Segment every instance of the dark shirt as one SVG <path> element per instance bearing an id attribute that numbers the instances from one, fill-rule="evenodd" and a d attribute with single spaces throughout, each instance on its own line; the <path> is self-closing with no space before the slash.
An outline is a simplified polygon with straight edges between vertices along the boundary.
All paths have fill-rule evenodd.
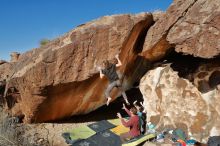
<path id="1" fill-rule="evenodd" d="M 129 134 L 133 137 L 139 136 L 140 134 L 139 122 L 139 118 L 138 115 L 132 116 L 131 115 L 130 111 L 127 109 L 125 109 L 125 110 L 130 117 L 129 121 L 126 122 L 123 118 L 121 120 L 122 124 L 126 127 L 130 127 L 130 129 Z"/>
<path id="2" fill-rule="evenodd" d="M 142 135 L 143 134 L 144 134 L 146 130 L 145 126 L 146 128 L 146 120 L 147 116 L 146 118 L 146 113 L 138 111 L 137 114 L 139 118 L 139 124 Z"/>
<path id="3" fill-rule="evenodd" d="M 110 82 L 113 82 L 119 79 L 119 78 L 116 71 L 116 65 L 114 64 L 109 64 L 111 65 L 107 68 L 106 68 L 103 70 L 102 71 L 103 74 L 106 75 Z"/>

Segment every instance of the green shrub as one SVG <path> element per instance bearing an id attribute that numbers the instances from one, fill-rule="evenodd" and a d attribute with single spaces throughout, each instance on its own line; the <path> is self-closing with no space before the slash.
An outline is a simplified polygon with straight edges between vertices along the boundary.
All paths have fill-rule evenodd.
<path id="1" fill-rule="evenodd" d="M 43 46 L 49 43 L 51 41 L 48 39 L 42 39 L 40 42 L 40 46 Z"/>

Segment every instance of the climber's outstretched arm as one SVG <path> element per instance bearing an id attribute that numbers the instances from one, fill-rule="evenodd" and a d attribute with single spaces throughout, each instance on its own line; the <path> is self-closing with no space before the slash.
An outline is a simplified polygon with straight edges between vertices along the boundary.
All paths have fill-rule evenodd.
<path id="1" fill-rule="evenodd" d="M 103 75 L 101 67 L 98 67 L 100 74 L 100 78 L 103 78 L 104 77 L 104 73 Z"/>
<path id="2" fill-rule="evenodd" d="M 115 57 L 117 59 L 118 63 L 117 62 L 116 67 L 118 67 L 122 65 L 122 64 L 119 58 L 119 57 L 118 53 Z"/>

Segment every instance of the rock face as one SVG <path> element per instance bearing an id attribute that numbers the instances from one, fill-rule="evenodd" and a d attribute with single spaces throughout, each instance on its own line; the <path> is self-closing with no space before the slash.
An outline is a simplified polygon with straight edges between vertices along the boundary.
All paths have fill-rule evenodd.
<path id="1" fill-rule="evenodd" d="M 183 129 L 194 136 L 197 140 L 205 142 L 210 135 L 220 135 L 220 117 L 219 113 L 220 91 L 220 65 L 217 61 L 199 66 L 197 70 L 189 76 L 189 80 L 184 79 L 179 77 L 177 73 L 173 71 L 170 67 L 159 67 L 148 72 L 142 79 L 140 85 L 140 89 L 145 98 L 145 102 L 148 113 L 147 114 L 148 120 L 150 120 L 157 124 L 158 128 L 171 127 L 173 128 L 178 127 Z M 181 53 L 203 58 L 217 58 L 220 54 L 220 31 L 219 27 L 220 21 L 220 4 L 218 0 L 209 1 L 201 0 L 174 0 L 173 4 L 168 9 L 166 13 L 156 21 L 154 25 L 149 30 L 146 37 L 141 55 L 151 61 L 157 61 L 163 58 L 171 51 L 174 50 Z"/>
<path id="2" fill-rule="evenodd" d="M 220 85 L 220 59 L 219 59 L 215 61 L 217 61 L 218 62 L 208 63 L 204 64 L 198 67 L 198 68 L 193 75 L 193 82 L 194 84 L 198 89 L 201 93 L 206 93 L 213 90 L 215 88 L 219 85 Z"/>
<path id="3" fill-rule="evenodd" d="M 9 80 L 6 85 L 9 90 L 6 100 L 8 107 L 14 115 L 24 117 L 24 122 L 42 122 L 60 119 L 74 115 L 85 114 L 90 112 L 105 104 L 104 92 L 108 84 L 107 79 L 100 79 L 97 68 L 101 65 L 104 60 L 112 60 L 117 53 L 123 64 L 118 71 L 122 78 L 124 89 L 128 89 L 138 82 L 154 62 L 163 60 L 164 57 L 172 51 L 188 54 L 206 59 L 219 57 L 220 51 L 220 24 L 220 5 L 219 0 L 175 0 L 166 13 L 158 12 L 151 14 L 147 13 L 143 13 L 135 15 L 120 15 L 106 16 L 101 18 L 79 26 L 63 36 L 39 48 L 34 49 L 21 55 L 17 54 L 12 55 L 12 63 L 5 63 L 0 65 L 0 79 L 5 79 L 9 74 Z M 143 78 L 140 87 L 143 93 L 148 112 L 148 120 L 152 120 L 161 128 L 165 126 L 180 127 L 193 134 L 198 140 L 205 139 L 211 133 L 218 133 L 219 129 L 218 123 L 220 122 L 219 95 L 219 65 L 215 66 L 205 65 L 199 67 L 197 72 L 192 73 L 190 81 L 179 77 L 170 67 L 159 67 L 148 72 Z M 115 88 L 111 95 L 114 99 L 121 93 Z"/>
<path id="4" fill-rule="evenodd" d="M 0 65 L 5 64 L 3 63 L 8 63 L 4 60 L 0 60 Z"/>
<path id="5" fill-rule="evenodd" d="M 6 80 L 7 75 L 10 76 L 14 67 L 14 65 L 15 64 L 6 62 L 0 65 L 0 81 L 4 80 L 5 78 Z"/>
<path id="6" fill-rule="evenodd" d="M 187 80 L 179 77 L 177 72 L 173 71 L 169 66 L 163 67 L 159 67 L 155 69 L 149 71 L 141 80 L 140 89 L 144 97 L 144 104 L 146 105 L 147 115 L 148 121 L 152 121 L 153 123 L 157 124 L 157 128 L 161 129 L 165 127 L 174 128 L 181 128 L 185 130 L 188 134 L 192 134 L 194 138 L 200 141 L 205 140 L 211 135 L 220 135 L 220 125 L 219 127 L 220 119 L 220 107 L 218 103 L 220 102 L 220 89 L 216 86 L 211 90 L 209 92 L 203 93 L 200 92 L 197 87 Z M 220 67 L 207 70 L 211 74 L 217 70 L 220 70 Z M 198 72 L 194 74 L 198 75 Z"/>
<path id="7" fill-rule="evenodd" d="M 11 62 L 17 62 L 19 58 L 20 54 L 21 53 L 15 52 L 13 52 L 10 54 L 11 58 Z"/>
<path id="8" fill-rule="evenodd" d="M 119 68 L 119 73 L 122 74 L 123 82 L 123 87 L 126 89 L 130 88 L 134 82 L 141 78 L 142 72 L 137 72 L 145 61 L 136 55 L 142 50 L 139 44 L 143 43 L 143 39 L 149 27 L 152 25 L 153 21 L 152 15 L 147 13 L 143 13 L 135 15 L 122 15 L 106 16 L 78 27 L 62 37 L 57 39 L 38 49 L 34 49 L 21 55 L 13 70 L 14 73 L 9 82 L 9 88 L 14 88 L 20 96 L 16 98 L 16 102 L 11 108 L 13 115 L 24 115 L 24 122 L 40 122 L 54 120 L 79 114 L 84 114 L 94 110 L 106 103 L 105 102 L 104 92 L 108 83 L 107 79 L 100 79 L 97 67 L 101 65 L 102 61 L 113 59 L 116 54 L 120 52 L 120 58 L 122 61 L 123 67 Z M 114 90 L 111 97 L 115 98 L 120 94 L 118 90 Z M 131 67 L 134 72 L 129 71 Z"/>
<path id="9" fill-rule="evenodd" d="M 145 40 L 144 47 L 142 55 L 153 60 L 157 60 L 163 57 L 170 49 L 174 47 L 176 51 L 204 58 L 211 58 L 220 54 L 220 42 L 219 44 L 220 36 L 220 4 L 218 0 L 209 1 L 203 0 L 174 0 L 174 2 L 169 8 L 163 17 L 156 22 L 150 29 L 147 35 Z"/>
<path id="10" fill-rule="evenodd" d="M 189 8 L 184 17 L 180 18 L 178 22 L 172 27 L 168 34 L 167 38 L 170 44 L 176 44 L 175 49 L 178 52 L 182 52 L 188 54 L 205 58 L 212 58 L 210 57 L 216 56 L 220 54 L 220 42 L 219 44 L 220 36 L 220 4 L 218 0 L 207 1 L 205 0 L 198 0 L 190 7 Z"/>

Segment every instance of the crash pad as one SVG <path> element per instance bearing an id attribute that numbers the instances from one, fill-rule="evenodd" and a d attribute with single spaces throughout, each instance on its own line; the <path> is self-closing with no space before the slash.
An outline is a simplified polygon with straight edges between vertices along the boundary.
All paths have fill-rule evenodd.
<path id="1" fill-rule="evenodd" d="M 110 131 L 111 131 L 117 135 L 119 135 L 123 133 L 129 132 L 129 128 L 126 127 L 122 125 L 120 125 L 116 127 L 111 129 Z"/>
<path id="2" fill-rule="evenodd" d="M 97 133 L 89 138 L 84 140 L 79 141 L 73 144 L 73 146 L 121 146 L 121 144 L 120 137 L 109 130 L 105 130 L 107 131 L 104 131 Z"/>
<path id="3" fill-rule="evenodd" d="M 154 134 L 149 134 L 145 135 L 142 135 L 131 140 L 121 145 L 124 146 L 134 146 L 140 144 L 145 141 L 150 140 L 156 137 L 156 135 Z"/>
<path id="4" fill-rule="evenodd" d="M 103 120 L 92 124 L 90 124 L 87 126 L 96 132 L 100 132 L 105 130 L 110 129 L 115 127 L 115 125 L 114 125 L 109 122 L 105 120 Z"/>
<path id="5" fill-rule="evenodd" d="M 86 139 L 90 137 L 96 133 L 95 131 L 88 127 L 89 126 L 83 125 L 85 126 L 81 126 L 73 129 L 67 132 L 71 133 L 70 134 L 70 136 L 71 140 L 84 139 Z"/>
<path id="6" fill-rule="evenodd" d="M 119 119 L 109 119 L 111 120 L 106 120 L 116 126 L 121 125 L 121 120 Z"/>

